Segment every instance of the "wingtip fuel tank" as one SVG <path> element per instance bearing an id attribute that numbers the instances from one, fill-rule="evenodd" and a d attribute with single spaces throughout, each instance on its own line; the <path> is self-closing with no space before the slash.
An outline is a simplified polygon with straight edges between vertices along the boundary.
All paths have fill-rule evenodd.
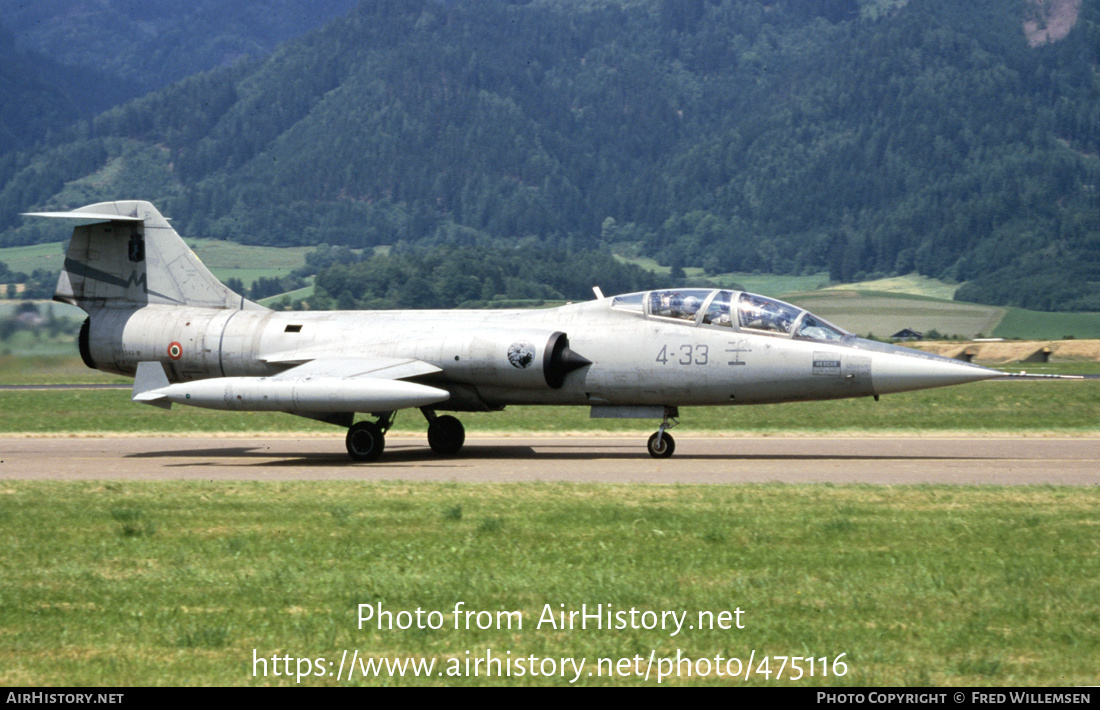
<path id="1" fill-rule="evenodd" d="M 132 400 L 157 406 L 180 404 L 218 410 L 246 411 L 304 412 L 321 414 L 359 412 L 390 412 L 402 409 L 424 407 L 446 401 L 450 395 L 446 390 L 407 381 L 372 378 L 309 377 L 292 379 L 281 379 L 277 377 L 221 377 L 169 385 L 161 369 L 162 383 L 147 374 L 161 364 L 144 362 L 139 364 Z"/>

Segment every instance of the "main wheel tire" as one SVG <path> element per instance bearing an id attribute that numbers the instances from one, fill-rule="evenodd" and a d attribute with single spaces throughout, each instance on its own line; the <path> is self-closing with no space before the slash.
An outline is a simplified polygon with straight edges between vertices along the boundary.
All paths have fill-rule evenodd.
<path id="1" fill-rule="evenodd" d="M 655 433 L 649 438 L 647 446 L 651 456 L 655 458 L 668 458 L 672 456 L 675 449 L 675 442 L 673 438 L 668 432 L 662 434 Z M 660 444 L 657 443 L 660 438 Z"/>
<path id="2" fill-rule="evenodd" d="M 346 439 L 347 450 L 350 457 L 356 461 L 370 462 L 378 460 L 383 452 L 385 444 L 384 435 L 379 427 L 372 422 L 362 421 L 350 427 Z"/>
<path id="3" fill-rule="evenodd" d="M 464 427 L 458 419 L 452 416 L 445 415 L 436 418 L 429 424 L 427 436 L 429 444 L 433 452 L 442 455 L 456 455 L 464 445 L 465 435 Z"/>

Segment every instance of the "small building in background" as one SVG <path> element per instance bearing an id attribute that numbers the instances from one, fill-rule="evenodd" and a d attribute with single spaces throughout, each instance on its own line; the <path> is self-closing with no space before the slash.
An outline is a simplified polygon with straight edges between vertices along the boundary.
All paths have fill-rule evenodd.
<path id="1" fill-rule="evenodd" d="M 891 338 L 895 340 L 908 341 L 913 341 L 922 340 L 924 336 L 924 333 L 908 328 L 905 328 L 892 335 Z"/>

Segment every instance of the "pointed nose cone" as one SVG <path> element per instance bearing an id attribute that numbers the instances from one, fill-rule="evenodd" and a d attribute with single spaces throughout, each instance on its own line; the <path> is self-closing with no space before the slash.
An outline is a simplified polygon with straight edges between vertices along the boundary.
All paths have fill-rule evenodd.
<path id="1" fill-rule="evenodd" d="M 872 375 L 873 387 L 876 394 L 885 394 L 954 385 L 985 380 L 1004 376 L 1004 373 L 978 366 L 942 359 L 927 359 L 896 355 L 875 355 L 872 367 Z"/>
<path id="2" fill-rule="evenodd" d="M 987 368 L 902 347 L 887 346 L 874 353 L 871 367 L 873 388 L 876 394 L 886 394 L 962 384 L 1006 376 L 1005 373 Z"/>

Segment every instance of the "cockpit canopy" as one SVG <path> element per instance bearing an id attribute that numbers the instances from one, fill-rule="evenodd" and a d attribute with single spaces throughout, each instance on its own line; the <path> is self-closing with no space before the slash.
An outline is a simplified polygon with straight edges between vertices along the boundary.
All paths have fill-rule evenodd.
<path id="1" fill-rule="evenodd" d="M 746 292 L 688 288 L 684 289 L 669 289 L 621 295 L 612 299 L 611 308 L 640 313 L 651 319 L 668 320 L 698 326 L 725 327 L 742 331 L 813 340 L 840 341 L 854 336 L 796 306 L 774 299 Z"/>

